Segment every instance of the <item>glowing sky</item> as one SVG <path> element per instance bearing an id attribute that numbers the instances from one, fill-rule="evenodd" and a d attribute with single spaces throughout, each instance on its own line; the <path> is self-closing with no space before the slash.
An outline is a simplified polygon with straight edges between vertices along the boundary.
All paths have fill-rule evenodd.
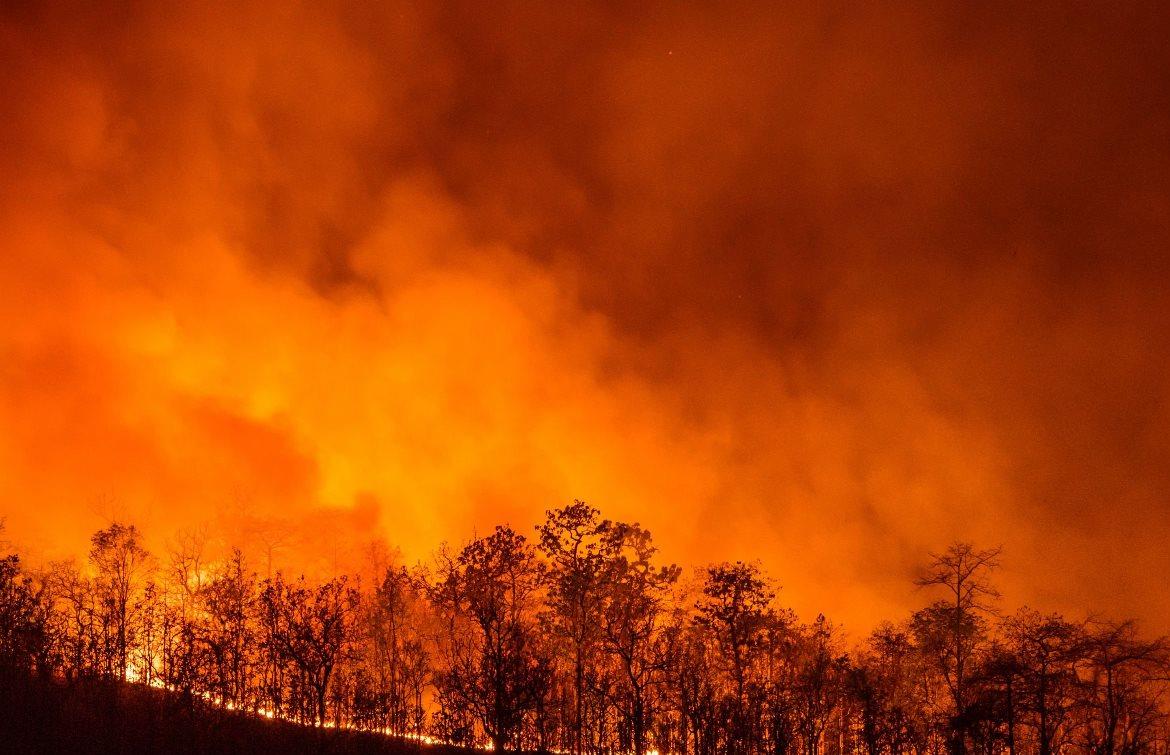
<path id="1" fill-rule="evenodd" d="M 1015 602 L 1136 614 L 1169 629 L 1170 519 L 1170 52 L 1170 14 L 1132 5 L 900 3 L 883 8 L 787 4 L 283 3 L 134 3 L 6 3 L 0 17 L 0 501 L 11 538 L 49 555 L 82 550 L 87 534 L 111 516 L 128 516 L 159 536 L 202 521 L 237 536 L 241 522 L 277 518 L 340 561 L 376 534 L 414 558 L 504 520 L 527 530 L 546 508 L 579 498 L 652 529 L 669 557 L 689 564 L 757 556 L 778 576 L 789 604 L 860 625 L 919 601 L 907 579 L 925 552 L 959 536 L 1006 547 L 1003 579 Z"/>

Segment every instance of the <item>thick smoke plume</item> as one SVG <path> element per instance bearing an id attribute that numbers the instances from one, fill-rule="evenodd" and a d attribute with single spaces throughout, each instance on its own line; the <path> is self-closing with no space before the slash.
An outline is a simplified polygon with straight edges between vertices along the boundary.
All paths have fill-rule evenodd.
<path id="1" fill-rule="evenodd" d="M 882 9 L 759 4 L 283 3 L 10 3 L 0 19 L 0 501 L 14 537 L 51 553 L 77 552 L 105 517 L 128 516 L 156 534 L 210 522 L 224 537 L 283 521 L 304 558 L 350 559 L 369 538 L 383 537 L 412 559 L 505 519 L 522 528 L 575 496 L 652 529 L 670 558 L 697 564 L 728 557 L 761 557 L 800 611 L 824 610 L 857 626 L 911 601 L 904 579 L 925 552 L 959 536 L 1005 545 L 1010 590 L 1041 606 L 1105 605 L 1166 627 L 1170 481 L 1168 362 L 1170 358 L 1170 75 L 1167 14 L 1151 7 L 910 3 Z"/>

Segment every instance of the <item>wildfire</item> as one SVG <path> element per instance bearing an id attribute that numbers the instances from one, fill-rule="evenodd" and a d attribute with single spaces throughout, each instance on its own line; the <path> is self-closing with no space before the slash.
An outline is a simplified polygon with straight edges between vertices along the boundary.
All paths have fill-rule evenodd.
<path id="1" fill-rule="evenodd" d="M 280 716 L 277 712 L 264 706 L 254 707 L 241 706 L 206 692 L 196 691 L 193 693 L 206 702 L 225 710 L 253 716 L 269 721 L 276 720 L 309 728 L 337 729 L 382 735 L 389 738 L 413 742 L 426 746 L 451 745 L 456 744 L 430 735 L 412 732 L 396 731 L 388 727 L 366 727 L 343 722 L 339 725 L 336 721 L 328 720 L 321 724 L 315 723 L 306 723 L 293 718 Z M 136 664 L 128 664 L 125 670 L 125 681 L 135 684 L 142 684 L 152 688 L 172 692 L 179 691 L 176 687 L 164 684 L 158 677 L 158 669 L 151 673 L 149 682 L 144 681 L 145 675 Z M 478 745 L 458 745 L 463 747 L 489 752 L 494 751 L 494 746 L 490 742 Z M 569 751 L 555 748 L 547 751 L 554 755 L 568 755 Z M 657 749 L 646 750 L 645 755 L 662 755 Z M 614 755 L 633 755 L 620 753 Z"/>

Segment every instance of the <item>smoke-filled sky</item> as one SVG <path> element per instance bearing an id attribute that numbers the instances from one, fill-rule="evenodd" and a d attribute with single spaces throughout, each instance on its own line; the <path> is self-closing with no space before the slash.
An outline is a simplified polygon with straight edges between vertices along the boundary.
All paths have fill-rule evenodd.
<path id="1" fill-rule="evenodd" d="M 156 537 L 205 522 L 230 539 L 260 521 L 344 560 L 370 538 L 384 537 L 411 560 L 505 520 L 527 532 L 545 509 L 579 498 L 653 530 L 666 557 L 691 565 L 735 557 L 762 559 L 800 613 L 823 611 L 857 629 L 922 601 L 907 581 L 926 552 L 957 538 L 1005 546 L 1003 584 L 1015 604 L 1141 616 L 1159 630 L 1170 628 L 1170 376 L 1170 15 L 1156 3 L 611 3 L 281 3 L 5 3 L 0 26 L 0 498 L 10 537 L 47 556 L 84 551 L 87 534 L 114 516 L 131 518 Z"/>

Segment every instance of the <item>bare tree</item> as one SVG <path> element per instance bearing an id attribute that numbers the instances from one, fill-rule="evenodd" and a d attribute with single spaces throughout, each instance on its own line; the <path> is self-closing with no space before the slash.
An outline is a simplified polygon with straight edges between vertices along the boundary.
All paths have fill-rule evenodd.
<path id="1" fill-rule="evenodd" d="M 423 720 L 423 688 L 426 682 L 429 657 L 416 622 L 417 605 L 421 600 L 416 582 L 405 568 L 386 568 L 382 580 L 367 605 L 365 618 L 373 687 L 363 702 L 363 715 L 378 727 L 400 732 L 421 733 Z"/>
<path id="2" fill-rule="evenodd" d="M 1078 685 L 1077 664 L 1085 649 L 1085 638 L 1081 627 L 1057 615 L 1045 615 L 1033 610 L 1023 608 L 1002 622 L 1001 631 L 1008 654 L 1007 663 L 1009 676 L 1006 692 L 1009 715 L 1009 749 L 1015 750 L 1015 735 L 1016 711 L 1020 710 L 1022 723 L 1033 729 L 1039 755 L 1051 755 L 1062 750 L 1068 733 L 1068 723 L 1075 702 Z"/>
<path id="3" fill-rule="evenodd" d="M 107 674 L 125 679 L 128 672 L 129 655 L 134 641 L 135 622 L 141 606 L 140 602 L 150 568 L 148 553 L 142 544 L 140 535 L 135 526 L 116 522 L 98 532 L 91 539 L 90 561 L 96 571 L 96 588 L 103 633 L 103 652 Z"/>
<path id="4" fill-rule="evenodd" d="M 45 654 L 48 637 L 48 607 L 45 601 L 44 585 L 23 570 L 20 558 L 11 554 L 0 558 L 0 672 L 13 673 L 24 673 L 43 669 L 46 665 Z"/>
<path id="5" fill-rule="evenodd" d="M 169 576 L 173 584 L 179 588 L 185 608 L 191 608 L 206 578 L 206 550 L 208 535 L 206 525 L 178 532 L 169 544 L 168 558 Z"/>
<path id="6" fill-rule="evenodd" d="M 661 631 L 660 621 L 665 611 L 671 588 L 677 581 L 681 571 L 675 564 L 657 567 L 652 562 L 656 551 L 650 533 L 636 524 L 606 523 L 601 527 L 604 534 L 604 583 L 607 587 L 607 596 L 601 617 L 606 648 L 618 659 L 624 681 L 629 690 L 630 708 L 628 715 L 631 724 L 634 755 L 643 755 L 646 748 L 647 713 L 647 690 L 657 683 L 671 656 L 671 635 Z"/>
<path id="7" fill-rule="evenodd" d="M 1001 596 L 991 581 L 991 575 L 999 565 L 1000 547 L 978 551 L 972 544 L 959 542 L 951 545 L 945 552 L 931 555 L 931 563 L 915 582 L 920 588 L 938 588 L 945 594 L 943 599 L 920 611 L 914 616 L 914 631 L 919 644 L 929 655 L 945 683 L 951 699 L 952 713 L 948 722 L 948 744 L 952 755 L 962 755 L 966 748 L 963 722 L 970 704 L 969 675 L 975 654 L 986 630 L 985 617 L 994 611 L 994 603 Z"/>
<path id="8" fill-rule="evenodd" d="M 214 681 L 211 685 L 216 695 L 230 705 L 242 707 L 250 703 L 248 692 L 249 683 L 257 665 L 254 617 L 258 608 L 259 599 L 255 574 L 249 571 L 242 552 L 235 547 L 228 558 L 198 590 L 201 615 L 200 640 L 206 645 L 214 667 Z"/>
<path id="9" fill-rule="evenodd" d="M 537 706 L 550 681 L 550 660 L 539 652 L 535 616 L 545 579 L 544 568 L 523 536 L 506 527 L 497 527 L 493 535 L 475 540 L 466 546 L 430 591 L 438 609 L 452 617 L 453 631 L 447 649 L 447 668 L 436 678 L 441 689 L 474 712 L 496 752 L 502 752 L 515 747 L 523 718 Z M 458 632 L 458 618 L 464 616 L 474 631 L 468 634 Z"/>
<path id="10" fill-rule="evenodd" d="M 731 755 L 750 751 L 751 743 L 757 732 L 757 723 L 750 714 L 747 694 L 749 673 L 765 646 L 768 628 L 775 616 L 773 605 L 775 591 L 758 565 L 753 563 L 736 562 L 708 566 L 702 590 L 702 597 L 696 604 L 696 623 L 712 633 L 731 680 L 732 692 L 727 752 Z"/>
<path id="11" fill-rule="evenodd" d="M 915 647 L 907 632 L 888 623 L 874 630 L 851 668 L 849 685 L 856 714 L 860 720 L 860 732 L 867 755 L 899 755 L 924 749 L 926 735 L 922 714 L 926 704 L 918 678 L 920 674 Z"/>
<path id="12" fill-rule="evenodd" d="M 267 581 L 261 595 L 264 610 L 268 618 L 269 635 L 267 641 L 274 646 L 277 656 L 291 663 L 298 673 L 295 700 L 299 701 L 298 714 L 322 726 L 327 717 L 327 697 L 333 673 L 344 657 L 356 617 L 359 600 L 358 591 L 349 586 L 346 576 L 337 577 L 314 587 L 307 584 L 303 578 L 290 585 L 278 574 L 274 580 Z"/>
<path id="13" fill-rule="evenodd" d="M 582 753 L 585 715 L 586 676 L 601 640 L 601 629 L 605 595 L 605 570 L 602 528 L 598 510 L 580 501 L 574 501 L 571 505 L 546 512 L 546 521 L 537 528 L 540 538 L 540 549 L 551 563 L 548 597 L 552 630 L 567 643 L 572 657 L 573 714 L 569 726 L 571 734 L 570 749 L 572 753 Z"/>
<path id="14" fill-rule="evenodd" d="M 1098 620 L 1089 623 L 1085 637 L 1082 672 L 1085 677 L 1082 702 L 1085 712 L 1082 735 L 1086 750 L 1093 755 L 1136 755 L 1148 749 L 1153 733 L 1154 723 L 1163 715 L 1156 704 L 1166 680 L 1168 642 L 1165 637 L 1147 640 L 1141 638 L 1133 621 L 1111 622 Z"/>
<path id="15" fill-rule="evenodd" d="M 848 666 L 848 661 L 841 648 L 833 626 L 821 614 L 814 623 L 801 633 L 795 645 L 795 673 L 792 688 L 797 729 L 803 741 L 804 755 L 820 755 L 822 735 L 842 703 Z"/>

